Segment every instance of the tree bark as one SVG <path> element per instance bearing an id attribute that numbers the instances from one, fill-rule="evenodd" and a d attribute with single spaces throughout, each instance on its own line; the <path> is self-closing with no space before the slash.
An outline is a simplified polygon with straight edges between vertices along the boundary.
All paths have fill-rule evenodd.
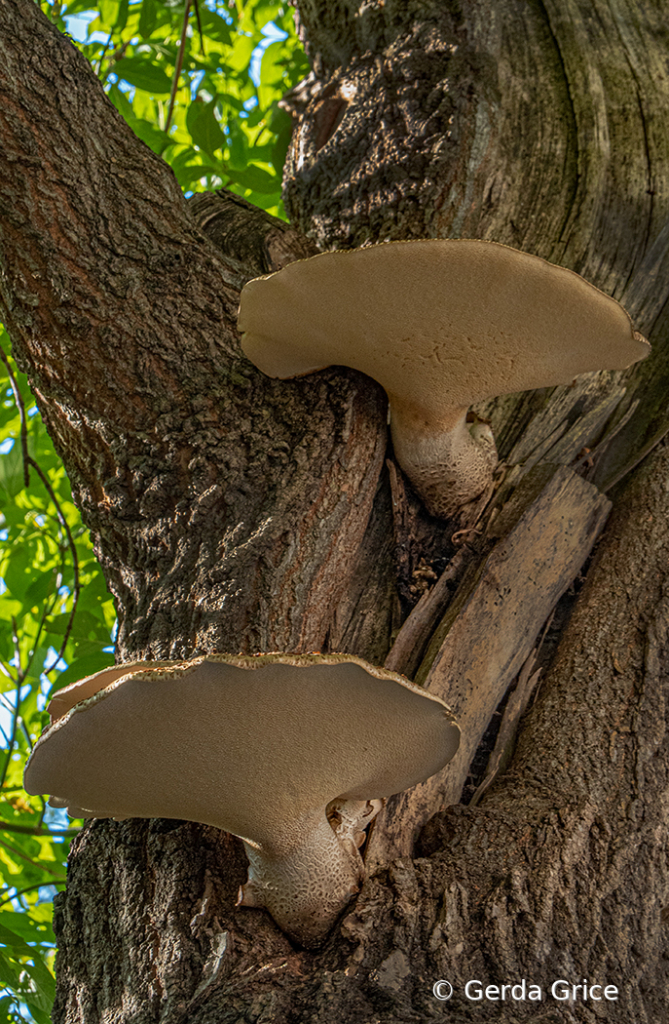
<path id="1" fill-rule="evenodd" d="M 545 647 L 538 700 L 524 718 L 514 759 L 474 807 L 434 808 L 414 848 L 387 863 L 369 847 L 376 869 L 320 954 L 296 950 L 261 911 L 232 909 L 245 866 L 239 843 L 211 828 L 174 822 L 93 822 L 73 843 L 67 892 L 57 899 L 58 971 L 55 1022 L 384 1021 L 471 1020 L 660 1022 L 669 997 L 664 941 L 669 893 L 666 863 L 667 763 L 665 727 L 669 449 L 657 443 L 666 430 L 668 265 L 666 20 L 661 0 L 489 0 L 374 2 L 300 0 L 297 10 L 314 69 L 311 82 L 285 101 L 298 115 L 284 183 L 292 230 L 224 199 L 185 203 L 168 168 L 131 135 L 76 52 L 27 0 L 5 0 L 0 7 L 0 303 L 16 349 L 68 471 L 119 609 L 119 660 L 189 656 L 205 651 L 342 650 L 382 664 L 395 637 L 421 635 L 425 676 L 444 659 L 449 640 L 466 661 L 467 611 L 520 521 L 512 509 L 540 473 L 548 520 L 561 518 L 565 478 L 576 479 L 575 519 L 614 498 L 614 509 L 587 573 L 560 602 Z M 628 374 L 595 374 L 565 387 L 501 399 L 479 409 L 491 418 L 507 469 L 479 536 L 455 557 L 449 528 L 426 516 L 385 467 L 385 399 L 373 381 L 339 368 L 287 384 L 264 379 L 241 356 L 234 328 L 242 282 L 312 251 L 300 232 L 321 248 L 411 237 L 490 237 L 571 267 L 622 302 L 653 345 L 652 357 Z M 464 984 L 513 985 L 522 979 L 543 989 L 543 1002 L 467 999 Z M 557 979 L 618 987 L 617 1001 L 557 1000 L 549 988 Z M 406 618 L 424 583 L 447 569 L 427 618 Z M 530 631 L 504 638 L 520 664 L 541 631 L 550 601 Z M 555 575 L 576 574 L 598 530 L 581 528 L 589 539 L 575 563 L 559 548 Z M 495 652 L 477 698 L 497 701 Z M 456 991 L 442 1006 L 431 987 L 448 979 Z M 511 622 L 516 597 L 499 597 Z M 517 563 L 535 550 L 518 539 Z"/>
<path id="2" fill-rule="evenodd" d="M 348 563 L 364 532 L 384 455 L 385 437 L 380 390 L 359 375 L 321 377 L 305 386 L 280 385 L 257 374 L 239 352 L 235 326 L 239 290 L 243 281 L 268 269 L 267 262 L 223 262 L 197 228 L 169 168 L 136 140 L 66 39 L 46 28 L 33 4 L 11 2 L 3 8 L 3 172 L 3 305 L 18 359 L 29 374 L 50 431 L 64 459 L 119 611 L 119 657 L 178 657 L 200 650 L 314 649 L 323 644 L 332 610 L 353 571 Z M 276 225 L 254 219 L 255 232 L 276 234 Z M 31 76 L 24 55 L 32 50 L 41 70 Z M 298 243 L 293 258 L 304 254 Z"/>

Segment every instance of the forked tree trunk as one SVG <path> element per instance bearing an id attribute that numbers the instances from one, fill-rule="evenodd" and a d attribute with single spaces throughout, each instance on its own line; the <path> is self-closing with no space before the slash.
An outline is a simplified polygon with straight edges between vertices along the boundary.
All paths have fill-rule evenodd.
<path id="1" fill-rule="evenodd" d="M 377 0 L 300 0 L 299 16 L 314 68 L 313 80 L 286 100 L 298 117 L 286 174 L 286 203 L 298 235 L 225 198 L 185 203 L 169 171 L 122 124 L 83 61 L 28 0 L 0 3 L 0 310 L 70 476 L 120 612 L 119 659 L 181 657 L 209 651 L 340 650 L 404 668 L 459 706 L 470 756 L 505 690 L 518 674 L 527 690 L 534 670 L 529 658 L 558 602 L 539 660 L 543 668 L 537 698 L 523 719 L 515 756 L 470 806 L 455 805 L 469 770 L 466 758 L 429 787 L 389 804 L 368 845 L 369 880 L 320 953 L 297 951 L 261 911 L 232 909 L 246 867 L 239 843 L 214 829 L 176 822 L 93 822 L 73 844 L 67 893 L 57 899 L 58 1023 L 395 1022 L 442 1020 L 660 1022 L 669 1003 L 665 935 L 669 901 L 666 841 L 669 753 L 665 724 L 669 606 L 669 451 L 666 446 L 668 247 L 667 24 L 664 0 Z M 482 237 L 507 243 L 576 270 L 623 303 L 654 347 L 652 357 L 627 375 L 599 374 L 558 389 L 498 400 L 487 406 L 507 469 L 498 493 L 464 549 L 449 543 L 453 528 L 426 517 L 386 456 L 385 399 L 377 385 L 352 371 L 333 370 L 287 384 L 264 379 L 240 354 L 234 325 L 243 280 L 315 251 L 305 234 L 321 248 L 413 237 Z M 466 998 L 466 982 L 510 986 L 522 980 L 543 990 L 543 1002 Z M 559 1000 L 549 992 L 555 980 L 618 987 L 617 1001 Z M 522 707 L 519 688 L 507 703 L 506 735 Z M 409 615 L 423 585 L 446 568 L 446 575 Z M 445 1005 L 432 992 L 441 978 L 456 990 Z M 584 583 L 578 573 L 603 528 Z"/>

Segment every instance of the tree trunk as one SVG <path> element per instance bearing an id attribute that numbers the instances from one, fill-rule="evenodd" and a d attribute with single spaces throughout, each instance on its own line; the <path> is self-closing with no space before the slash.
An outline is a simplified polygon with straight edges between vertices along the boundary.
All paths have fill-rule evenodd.
<path id="1" fill-rule="evenodd" d="M 480 783 L 484 770 L 459 763 L 430 792 L 391 803 L 367 844 L 370 878 L 320 953 L 298 951 L 262 911 L 232 909 L 246 866 L 239 842 L 208 827 L 167 821 L 92 822 L 73 843 L 67 893 L 57 898 L 58 974 L 55 1022 L 399 1022 L 442 1020 L 660 1022 L 669 999 L 664 937 L 669 905 L 666 839 L 669 752 L 665 732 L 669 606 L 669 450 L 664 444 L 668 377 L 667 28 L 662 0 L 378 0 L 299 0 L 298 13 L 314 69 L 312 80 L 285 100 L 297 117 L 284 186 L 293 231 L 225 197 L 185 203 L 168 168 L 121 123 L 86 64 L 28 0 L 0 4 L 0 309 L 67 469 L 119 610 L 118 660 L 191 656 L 203 652 L 339 650 L 405 669 L 461 706 L 470 754 L 514 675 L 533 676 L 528 656 L 544 635 L 538 696 L 524 717 L 513 759 L 468 805 L 447 806 Z M 344 248 L 398 237 L 494 238 L 575 270 L 624 304 L 654 353 L 631 373 L 591 375 L 565 387 L 501 399 L 480 408 L 491 418 L 507 470 L 475 533 L 458 549 L 445 525 L 425 515 L 393 464 L 386 470 L 385 397 L 373 381 L 337 368 L 296 382 L 270 381 L 240 354 L 234 325 L 243 281 L 324 247 Z M 543 993 L 542 1001 L 505 990 L 523 980 Z M 566 1001 L 550 989 L 559 979 L 581 987 Z M 439 979 L 455 988 L 446 1004 L 432 990 Z M 603 527 L 585 582 L 578 573 Z M 478 1000 L 472 980 L 501 988 Z M 441 580 L 417 602 L 426 582 L 446 570 Z M 618 998 L 598 998 L 615 985 Z"/>

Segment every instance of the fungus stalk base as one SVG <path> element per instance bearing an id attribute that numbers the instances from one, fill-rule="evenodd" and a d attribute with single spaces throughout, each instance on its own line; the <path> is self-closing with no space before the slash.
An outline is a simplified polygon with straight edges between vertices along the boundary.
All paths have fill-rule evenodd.
<path id="1" fill-rule="evenodd" d="M 245 841 L 244 845 L 249 859 L 248 881 L 241 887 L 237 905 L 266 909 L 284 932 L 303 947 L 312 948 L 321 944 L 347 904 L 360 889 L 364 876 L 364 867 L 358 848 L 361 832 L 382 806 L 382 802 L 338 801 L 331 824 L 323 811 L 308 820 L 295 825 L 295 832 L 299 827 L 299 836 L 287 851 L 253 846 Z"/>
<path id="2" fill-rule="evenodd" d="M 467 424 L 467 409 L 456 409 L 448 422 L 428 423 L 422 415 L 416 414 L 391 398 L 390 409 L 391 436 L 397 461 L 410 480 L 429 513 L 434 516 L 447 519 L 456 515 L 460 508 L 480 495 L 492 479 L 492 474 L 497 462 L 497 453 L 492 432 L 489 425 L 479 420 Z"/>

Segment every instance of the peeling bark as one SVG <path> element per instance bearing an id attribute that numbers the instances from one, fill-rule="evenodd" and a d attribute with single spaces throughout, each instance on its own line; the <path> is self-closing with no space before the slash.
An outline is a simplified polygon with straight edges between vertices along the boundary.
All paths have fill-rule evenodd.
<path id="1" fill-rule="evenodd" d="M 442 807 L 459 803 L 472 761 L 496 708 L 530 654 L 542 626 L 583 565 L 605 523 L 611 505 L 605 497 L 571 471 L 560 468 L 554 475 L 548 464 L 537 474 L 540 484 L 549 479 L 534 498 L 537 484 L 518 491 L 490 527 L 497 543 L 475 573 L 468 574 L 456 592 L 444 619 L 435 627 L 430 646 L 414 680 L 447 703 L 457 717 L 462 732 L 461 743 L 455 758 L 440 772 L 408 792 L 393 798 L 375 825 L 366 860 L 371 867 L 379 867 L 398 857 L 411 856 L 418 834 L 429 819 Z"/>

